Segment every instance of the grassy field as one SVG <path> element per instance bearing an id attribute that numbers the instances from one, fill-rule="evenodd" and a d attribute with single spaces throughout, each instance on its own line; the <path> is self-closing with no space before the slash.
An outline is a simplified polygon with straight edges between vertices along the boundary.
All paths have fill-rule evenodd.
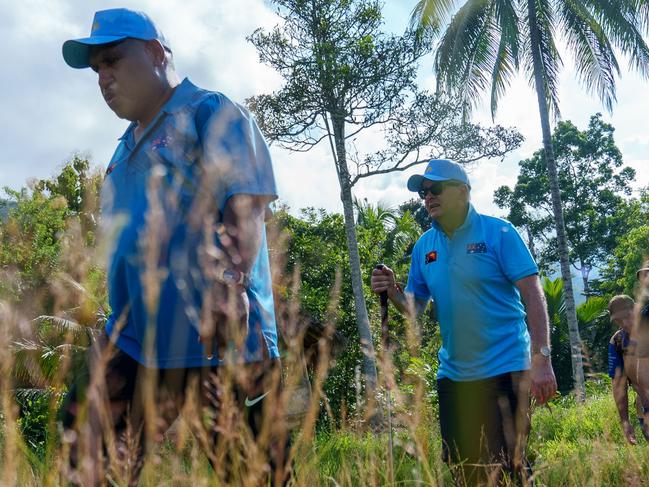
<path id="1" fill-rule="evenodd" d="M 537 485 L 558 486 L 649 486 L 649 446 L 637 428 L 638 446 L 630 446 L 625 443 L 611 396 L 605 383 L 591 392 L 585 404 L 576 404 L 569 396 L 555 400 L 550 407 L 537 408 L 534 413 L 528 455 L 533 463 Z M 321 432 L 310 438 L 298 435 L 294 439 L 295 486 L 372 486 L 389 485 L 388 448 L 387 433 L 362 431 L 359 427 L 349 426 L 335 432 Z M 403 420 L 402 412 L 398 413 L 394 444 L 394 485 L 450 485 L 450 475 L 440 459 L 440 443 L 433 408 L 427 408 L 417 415 L 407 414 L 411 421 Z M 140 481 L 143 486 L 198 486 L 217 485 L 218 481 L 190 436 L 180 426 L 174 441 L 168 440 L 149 457 Z M 15 428 L 7 428 L 6 420 L 3 432 L 3 466 L 0 477 L 0 485 L 62 485 L 59 476 L 61 457 L 55 445 L 50 445 L 48 461 L 24 443 Z M 254 481 L 242 475 L 233 485 L 257 485 Z M 116 477 L 111 485 L 125 485 Z"/>

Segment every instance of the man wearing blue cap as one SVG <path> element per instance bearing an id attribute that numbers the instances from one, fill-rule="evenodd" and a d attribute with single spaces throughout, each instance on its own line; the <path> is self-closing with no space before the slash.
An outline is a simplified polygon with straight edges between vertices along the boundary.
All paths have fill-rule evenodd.
<path id="1" fill-rule="evenodd" d="M 440 428 L 445 461 L 452 465 L 455 479 L 463 485 L 480 485 L 499 480 L 504 468 L 520 482 L 530 481 L 524 451 L 529 429 L 529 393 L 542 405 L 556 393 L 556 382 L 551 363 L 548 319 L 545 300 L 534 260 L 515 228 L 507 221 L 478 213 L 470 202 L 470 181 L 463 167 L 451 160 L 430 160 L 423 175 L 413 175 L 408 181 L 408 189 L 419 194 L 433 221 L 432 227 L 420 237 L 413 249 L 408 281 L 404 291 L 397 285 L 393 271 L 386 267 L 372 271 L 372 291 L 379 293 L 386 291 L 391 301 L 403 314 L 422 314 L 430 300 L 434 302 L 442 336 L 437 377 Z"/>
<path id="2" fill-rule="evenodd" d="M 64 42 L 63 59 L 73 68 L 92 68 L 97 74 L 101 93 L 112 112 L 130 123 L 107 167 L 101 194 L 103 231 L 110 239 L 112 249 L 108 264 L 109 301 L 112 313 L 89 367 L 92 380 L 80 381 L 71 389 L 63 410 L 63 426 L 80 434 L 63 436 L 71 439 L 72 480 L 86 485 L 103 481 L 102 446 L 128 439 L 135 448 L 117 448 L 117 458 L 109 458 L 111 476 L 121 470 L 131 484 L 136 484 L 145 451 L 157 441 L 186 404 L 186 393 L 193 389 L 198 405 L 215 414 L 229 400 L 242 414 L 213 415 L 217 422 L 198 435 L 218 474 L 228 469 L 216 459 L 234 455 L 232 444 L 240 445 L 244 438 L 226 439 L 215 432 L 224 428 L 220 418 L 244 417 L 253 438 L 264 437 L 258 448 L 241 448 L 240 464 L 268 462 L 273 482 L 283 482 L 287 442 L 278 401 L 279 356 L 264 218 L 269 203 L 277 197 L 270 155 L 264 139 L 249 112 L 220 93 L 203 90 L 176 76 L 170 44 L 147 14 L 121 8 L 96 12 L 89 37 Z M 88 399 L 86 415 L 78 415 L 85 395 Z"/>

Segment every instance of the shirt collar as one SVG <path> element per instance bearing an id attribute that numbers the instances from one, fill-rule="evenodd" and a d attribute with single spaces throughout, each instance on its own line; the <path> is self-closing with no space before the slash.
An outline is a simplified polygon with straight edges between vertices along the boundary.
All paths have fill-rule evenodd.
<path id="1" fill-rule="evenodd" d="M 152 122 L 153 124 L 161 113 L 173 113 L 184 107 L 198 89 L 188 78 L 184 78 L 180 84 L 176 86 L 172 95 L 162 107 L 159 113 Z M 126 130 L 118 140 L 122 141 L 127 139 L 136 126 L 136 122 L 131 122 Z"/>

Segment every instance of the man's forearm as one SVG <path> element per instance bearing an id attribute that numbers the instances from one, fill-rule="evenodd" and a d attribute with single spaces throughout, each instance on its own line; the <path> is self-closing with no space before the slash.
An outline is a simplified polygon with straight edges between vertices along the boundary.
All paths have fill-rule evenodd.
<path id="1" fill-rule="evenodd" d="M 400 288 L 396 288 L 392 293 L 388 293 L 388 296 L 397 309 L 405 316 L 409 316 L 414 313 L 415 318 L 419 316 L 426 309 L 427 302 L 417 299 L 412 295 L 404 293 Z"/>
<path id="2" fill-rule="evenodd" d="M 265 205 L 254 196 L 246 195 L 234 195 L 229 200 L 224 211 L 223 222 L 227 241 L 223 247 L 231 261 L 231 265 L 242 272 L 248 274 L 253 267 L 261 246 L 265 212 Z"/>
<path id="3" fill-rule="evenodd" d="M 517 285 L 521 294 L 526 307 L 528 328 L 530 336 L 532 354 L 536 353 L 543 347 L 550 347 L 549 321 L 545 296 L 537 276 L 531 276 L 518 281 Z"/>

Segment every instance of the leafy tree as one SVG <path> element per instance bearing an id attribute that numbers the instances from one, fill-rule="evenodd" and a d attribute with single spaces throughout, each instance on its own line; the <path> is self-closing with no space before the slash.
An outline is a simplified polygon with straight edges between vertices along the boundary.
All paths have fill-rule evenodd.
<path id="1" fill-rule="evenodd" d="M 6 188 L 11 204 L 5 221 L 0 222 L 0 299 L 10 302 L 13 309 L 28 326 L 13 327 L 10 348 L 13 355 L 12 383 L 17 387 L 16 396 L 21 412 L 19 423 L 27 444 L 42 455 L 45 442 L 47 425 L 55 412 L 64 384 L 65 374 L 70 368 L 74 371 L 84 367 L 84 352 L 97 330 L 103 326 L 107 305 L 104 273 L 94 262 L 94 234 L 97 218 L 98 189 L 101 181 L 101 174 L 89 171 L 89 161 L 75 155 L 59 174 L 48 180 L 42 180 L 18 191 Z"/>
<path id="2" fill-rule="evenodd" d="M 270 248 L 275 260 L 279 251 L 286 259 L 284 276 L 292 275 L 296 269 L 300 270 L 299 302 L 303 312 L 315 322 L 322 322 L 334 318 L 338 331 L 347 338 L 347 348 L 337 357 L 324 385 L 326 401 L 336 423 L 342 421 L 344 414 L 358 418 L 357 389 L 357 372 L 362 368 L 362 358 L 355 318 L 349 260 L 346 256 L 346 240 L 342 214 L 327 214 L 324 210 L 303 209 L 299 217 L 292 216 L 284 207 L 274 214 L 272 228 L 280 228 L 286 240 L 285 252 L 271 240 Z M 365 292 L 369 292 L 369 282 L 373 263 L 382 262 L 394 269 L 399 276 L 406 276 L 410 259 L 404 259 L 405 250 L 411 247 L 420 234 L 419 228 L 409 214 L 399 215 L 387 208 L 357 200 L 358 223 L 356 227 Z M 439 345 L 439 334 L 432 315 L 426 316 L 421 322 L 421 353 L 425 355 L 425 364 L 419 366 L 419 358 L 411 356 L 403 341 L 395 338 L 403 335 L 407 323 L 396 315 L 391 318 L 390 332 L 395 336 L 393 356 L 400 387 L 404 387 L 404 379 L 413 366 L 431 381 L 436 367 L 436 352 Z M 380 335 L 380 321 L 378 299 L 368 300 L 368 311 L 372 325 L 370 331 L 375 341 Z M 339 300 L 332 317 L 330 305 L 332 286 L 337 272 L 341 273 L 341 286 Z M 277 289 L 280 300 L 291 300 L 293 286 L 285 285 Z M 330 416 L 321 414 L 320 427 L 331 427 Z M 392 242 L 392 245 L 377 245 L 377 242 Z"/>
<path id="3" fill-rule="evenodd" d="M 649 13 L 646 0 L 464 0 L 456 11 L 457 2 L 445 0 L 420 0 L 413 12 L 413 22 L 436 32 L 452 13 L 452 18 L 443 33 L 437 50 L 434 64 L 439 88 L 456 94 L 468 109 L 476 104 L 485 90 L 490 90 L 492 117 L 513 76 L 522 69 L 536 91 L 543 138 L 543 154 L 547 168 L 562 276 L 565 288 L 566 306 L 572 348 L 573 370 L 579 400 L 583 400 L 585 394 L 579 333 L 571 278 L 569 252 L 562 207 L 559 179 L 551 134 L 550 115 L 559 115 L 558 76 L 563 63 L 555 43 L 558 33 L 566 39 L 579 78 L 589 91 L 595 92 L 610 111 L 615 100 L 615 75 L 620 73 L 615 48 L 630 58 L 632 67 L 638 69 L 643 76 L 648 75 L 649 49 L 642 37 L 642 31 L 647 25 Z"/>
<path id="4" fill-rule="evenodd" d="M 636 293 L 637 281 L 636 272 L 649 257 L 649 203 L 649 188 L 643 188 L 640 193 L 639 197 L 631 199 L 628 203 L 625 214 L 629 231 L 618 239 L 617 245 L 607 260 L 606 265 L 600 269 L 600 277 L 592 282 L 594 288 L 601 294 L 613 295 L 614 294 L 625 293 L 632 296 Z"/>
<path id="5" fill-rule="evenodd" d="M 613 256 L 609 261 L 607 267 L 603 269 L 600 283 L 598 287 L 605 292 L 611 294 L 624 293 L 634 296 L 637 291 L 637 281 L 636 272 L 649 257 L 649 225 L 643 225 L 629 231 L 629 233 L 621 238 L 619 244 L 614 251 Z"/>
<path id="6" fill-rule="evenodd" d="M 259 52 L 261 61 L 275 68 L 284 79 L 284 86 L 274 94 L 252 97 L 247 102 L 269 139 L 295 151 L 307 151 L 324 140 L 328 142 L 340 186 L 347 246 L 358 331 L 363 353 L 363 372 L 368 395 L 376 389 L 376 368 L 362 277 L 355 224 L 352 188 L 360 179 L 393 171 L 401 171 L 441 154 L 463 161 L 470 161 L 485 157 L 500 157 L 520 143 L 520 135 L 499 127 L 488 130 L 463 122 L 458 104 L 427 93 L 417 92 L 415 85 L 418 60 L 429 51 L 423 35 L 411 29 L 399 37 L 381 33 L 382 20 L 380 4 L 377 0 L 275 0 L 283 23 L 269 32 L 258 30 L 249 38 Z M 362 133 L 375 133 L 383 131 L 385 147 L 361 156 L 351 148 Z"/>
<path id="7" fill-rule="evenodd" d="M 0 227 L 0 267 L 4 275 L 0 289 L 4 297 L 16 302 L 25 299 L 28 304 L 34 297 L 31 293 L 38 293 L 45 287 L 48 279 L 56 267 L 61 246 L 59 239 L 66 227 L 66 218 L 69 212 L 66 201 L 63 197 L 48 197 L 37 189 L 31 192 L 26 189 L 18 191 L 5 188 L 6 194 L 15 201 L 15 207 L 9 210 L 8 218 Z"/>
<path id="8" fill-rule="evenodd" d="M 420 228 L 422 233 L 428 230 L 431 225 L 431 218 L 421 199 L 417 199 L 413 198 L 403 203 L 399 207 L 399 211 L 402 213 L 408 212 L 414 217 Z"/>
<path id="9" fill-rule="evenodd" d="M 602 120 L 601 114 L 591 117 L 587 131 L 581 131 L 569 121 L 560 122 L 554 132 L 552 140 L 554 146 L 571 264 L 583 274 L 585 292 L 588 292 L 588 274 L 591 268 L 602 266 L 616 246 L 618 238 L 626 234 L 632 221 L 628 217 L 631 210 L 623 197 L 631 193 L 630 183 L 635 179 L 635 171 L 629 167 L 622 168 L 622 156 L 613 139 L 614 128 Z M 550 190 L 543 150 L 539 150 L 531 158 L 519 162 L 520 172 L 515 187 L 502 186 L 495 191 L 494 200 L 499 207 L 509 210 L 508 218 L 516 225 L 526 229 L 533 239 L 533 246 L 543 268 L 547 270 L 558 261 L 557 244 L 552 205 L 547 196 Z"/>

